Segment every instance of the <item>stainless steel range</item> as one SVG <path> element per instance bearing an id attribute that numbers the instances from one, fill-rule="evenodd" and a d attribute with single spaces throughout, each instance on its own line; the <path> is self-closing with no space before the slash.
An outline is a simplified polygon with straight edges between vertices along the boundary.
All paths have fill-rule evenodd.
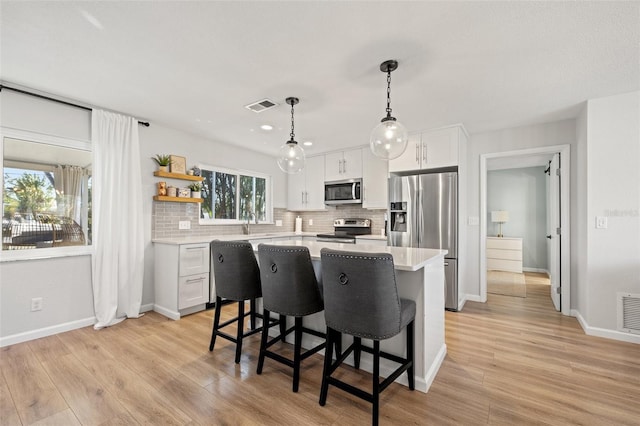
<path id="1" fill-rule="evenodd" d="M 371 219 L 353 218 L 346 218 L 344 219 L 334 219 L 334 233 L 317 234 L 317 241 L 322 242 L 334 242 L 355 244 L 357 235 L 366 235 L 371 234 Z"/>

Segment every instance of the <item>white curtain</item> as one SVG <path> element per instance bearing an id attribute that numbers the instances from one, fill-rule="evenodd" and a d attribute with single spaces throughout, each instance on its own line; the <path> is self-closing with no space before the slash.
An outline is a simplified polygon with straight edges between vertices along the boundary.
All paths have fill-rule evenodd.
<path id="1" fill-rule="evenodd" d="M 57 165 L 54 170 L 54 179 L 56 195 L 57 212 L 59 216 L 68 217 L 74 220 L 77 224 L 81 224 L 81 216 L 82 182 L 86 171 L 82 167 L 67 165 Z"/>
<path id="2" fill-rule="evenodd" d="M 138 131 L 138 121 L 131 117 L 94 109 L 92 113 L 92 138 L 94 153 L 92 207 L 92 222 L 94 253 L 92 260 L 94 306 L 97 322 L 93 328 L 97 329 L 116 324 L 126 317 L 133 318 L 140 316 L 142 294 L 144 255 L 141 172 Z"/>

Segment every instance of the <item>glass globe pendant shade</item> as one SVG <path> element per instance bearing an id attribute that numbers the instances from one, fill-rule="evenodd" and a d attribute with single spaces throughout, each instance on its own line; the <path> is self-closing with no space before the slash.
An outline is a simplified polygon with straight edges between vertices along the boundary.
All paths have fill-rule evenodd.
<path id="1" fill-rule="evenodd" d="M 294 141 L 289 141 L 280 147 L 277 163 L 280 169 L 284 172 L 290 174 L 295 174 L 300 172 L 304 168 L 305 158 L 304 150 Z"/>
<path id="2" fill-rule="evenodd" d="M 405 152 L 408 144 L 408 132 L 404 125 L 392 118 L 385 117 L 380 124 L 373 129 L 370 138 L 370 148 L 374 155 L 389 160 L 397 158 Z"/>

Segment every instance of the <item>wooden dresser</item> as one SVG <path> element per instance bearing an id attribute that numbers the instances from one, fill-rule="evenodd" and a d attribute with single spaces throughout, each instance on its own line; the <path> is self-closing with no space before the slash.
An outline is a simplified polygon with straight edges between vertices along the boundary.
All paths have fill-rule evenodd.
<path id="1" fill-rule="evenodd" d="M 510 272 L 523 273 L 522 238 L 514 238 L 506 237 L 502 238 L 494 237 L 487 237 L 486 247 L 487 265 L 487 270 L 509 271 Z"/>

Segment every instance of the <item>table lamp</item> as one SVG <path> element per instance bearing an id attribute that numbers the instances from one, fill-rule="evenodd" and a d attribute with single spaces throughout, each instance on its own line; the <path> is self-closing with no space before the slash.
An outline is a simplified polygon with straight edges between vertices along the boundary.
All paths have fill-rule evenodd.
<path id="1" fill-rule="evenodd" d="M 500 210 L 498 211 L 492 211 L 491 214 L 491 221 L 495 223 L 499 223 L 499 232 L 496 236 L 501 238 L 505 236 L 502 233 L 502 224 L 507 222 L 509 218 L 509 214 L 508 211 L 504 211 Z"/>

